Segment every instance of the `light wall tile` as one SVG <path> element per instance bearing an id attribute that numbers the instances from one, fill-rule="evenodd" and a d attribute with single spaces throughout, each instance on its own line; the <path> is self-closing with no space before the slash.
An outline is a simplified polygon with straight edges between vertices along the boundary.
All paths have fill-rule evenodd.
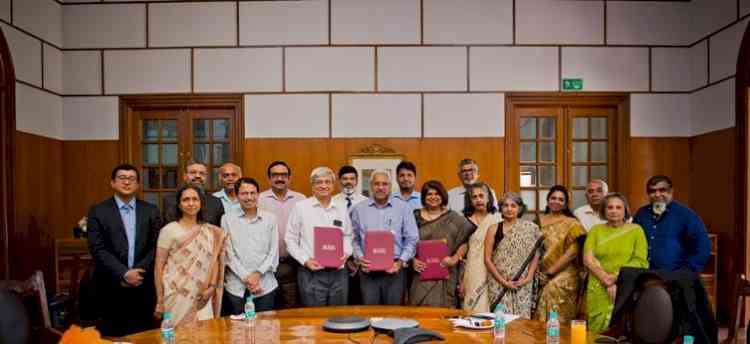
<path id="1" fill-rule="evenodd" d="M 7 22 L 11 22 L 11 1 L 13 0 L 0 0 L 0 19 L 1 19 Z"/>
<path id="2" fill-rule="evenodd" d="M 692 43 L 690 7 L 692 3 L 684 2 L 655 2 L 613 1 L 607 3 L 607 44 L 637 45 L 683 45 Z"/>
<path id="3" fill-rule="evenodd" d="M 275 138 L 290 137 L 329 137 L 329 96 L 325 94 L 284 94 L 282 95 L 246 95 L 244 100 L 245 106 L 245 137 L 250 138 L 271 137 Z"/>
<path id="4" fill-rule="evenodd" d="M 631 127 L 630 129 L 632 137 L 689 137 L 692 135 L 691 118 L 691 94 L 635 94 L 631 96 L 630 117 Z"/>
<path id="5" fill-rule="evenodd" d="M 98 51 L 65 51 L 63 54 L 63 89 L 65 94 L 100 94 L 102 85 L 101 74 L 101 53 Z"/>
<path id="6" fill-rule="evenodd" d="M 220 45 L 224 46 L 237 44 L 237 33 L 236 2 L 225 2 L 207 3 L 155 3 L 149 5 L 149 46 L 156 47 L 214 46 Z"/>
<path id="7" fill-rule="evenodd" d="M 61 94 L 63 89 L 63 77 L 62 66 L 63 62 L 62 51 L 56 48 L 46 44 L 44 44 L 43 52 L 44 60 L 44 88 L 52 91 L 58 94 Z"/>
<path id="8" fill-rule="evenodd" d="M 367 47 L 296 47 L 286 49 L 286 81 L 287 91 L 372 91 L 374 87 L 374 49 Z"/>
<path id="9" fill-rule="evenodd" d="M 67 5 L 63 7 L 63 39 L 65 48 L 105 48 L 128 47 L 146 47 L 146 12 L 144 4 L 88 4 L 86 5 Z"/>
<path id="10" fill-rule="evenodd" d="M 158 50 L 117 50 L 105 51 L 104 57 L 105 75 L 105 94 L 161 93 L 178 93 L 190 92 L 190 49 L 160 49 Z"/>
<path id="11" fill-rule="evenodd" d="M 692 29 L 693 41 L 700 39 L 729 24 L 737 19 L 737 0 L 691 0 L 690 3 Z"/>
<path id="12" fill-rule="evenodd" d="M 426 0 L 424 4 L 424 42 L 428 44 L 510 44 L 513 40 L 513 0 Z"/>
<path id="13" fill-rule="evenodd" d="M 466 60 L 466 48 L 462 47 L 384 47 L 378 49 L 378 83 L 380 91 L 467 91 Z"/>
<path id="14" fill-rule="evenodd" d="M 708 46 L 707 39 L 690 48 L 691 60 L 691 85 L 693 90 L 708 84 Z"/>
<path id="15" fill-rule="evenodd" d="M 2 23 L 0 25 L 7 40 L 13 61 L 16 79 L 24 81 L 32 84 L 41 87 L 42 83 L 42 70 L 41 41 L 38 40 L 18 30 Z"/>
<path id="16" fill-rule="evenodd" d="M 505 107 L 504 94 L 424 94 L 424 137 L 504 137 Z"/>
<path id="17" fill-rule="evenodd" d="M 690 91 L 692 82 L 692 69 L 691 52 L 690 48 L 652 48 L 652 87 L 654 91 Z"/>
<path id="18" fill-rule="evenodd" d="M 421 137 L 421 100 L 419 94 L 334 94 L 333 99 L 333 112 L 332 131 L 333 137 Z"/>
<path id="19" fill-rule="evenodd" d="M 710 68 L 710 82 L 714 82 L 723 78 L 736 74 L 738 56 L 742 39 L 748 23 L 746 19 L 709 38 Z"/>
<path id="20" fill-rule="evenodd" d="M 16 82 L 16 130 L 51 138 L 58 139 L 62 139 L 62 98 L 47 92 Z"/>
<path id="21" fill-rule="evenodd" d="M 13 12 L 13 25 L 23 29 L 58 47 L 62 47 L 62 6 L 54 0 L 25 0 L 19 1 L 17 0 L 13 2 L 12 10 Z"/>
<path id="22" fill-rule="evenodd" d="M 119 140 L 119 102 L 118 97 L 63 97 L 63 140 Z"/>
<path id="23" fill-rule="evenodd" d="M 331 0 L 331 40 L 333 44 L 416 44 L 420 42 L 420 0 L 381 0 L 377 1 L 365 0 Z"/>
<path id="24" fill-rule="evenodd" d="M 604 9 L 602 1 L 570 1 L 548 0 L 525 0 L 516 2 L 516 37 L 517 43 L 530 44 L 602 44 L 604 40 Z"/>
<path id="25" fill-rule="evenodd" d="M 693 136 L 704 134 L 710 132 L 728 128 L 735 126 L 735 79 L 731 78 L 727 80 L 699 91 L 692 94 L 692 114 Z"/>
<path id="26" fill-rule="evenodd" d="M 470 90 L 475 91 L 508 90 L 517 91 L 554 91 L 558 89 L 559 66 L 558 61 L 558 48 L 554 47 L 471 47 L 470 52 Z"/>
<path id="27" fill-rule="evenodd" d="M 311 1 L 274 1 L 252 2 L 240 2 L 240 45 L 285 45 L 328 44 L 328 1 L 322 0 L 313 0 Z"/>
<path id="28" fill-rule="evenodd" d="M 282 48 L 276 48 L 223 48 L 221 49 L 195 49 L 194 62 L 195 92 L 266 92 L 282 90 Z"/>
<path id="29" fill-rule="evenodd" d="M 628 48 L 571 47 L 562 49 L 562 78 L 583 78 L 583 91 L 648 91 L 649 75 L 648 48 Z"/>

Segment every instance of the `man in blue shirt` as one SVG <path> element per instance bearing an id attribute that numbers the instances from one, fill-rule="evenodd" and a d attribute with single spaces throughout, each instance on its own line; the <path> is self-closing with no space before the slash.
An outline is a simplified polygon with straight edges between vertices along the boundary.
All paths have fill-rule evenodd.
<path id="1" fill-rule="evenodd" d="M 415 256 L 418 237 L 418 232 L 415 218 L 409 205 L 401 200 L 390 197 L 391 183 L 391 178 L 387 171 L 379 170 L 372 173 L 370 177 L 370 185 L 371 197 L 366 201 L 361 202 L 354 206 L 350 213 L 354 237 L 353 251 L 360 268 L 360 281 L 363 303 L 367 305 L 397 305 L 401 304 L 406 283 L 404 267 L 408 261 Z M 365 258 L 365 232 L 372 230 L 388 230 L 394 235 L 393 265 L 384 271 L 371 271 L 371 262 Z"/>
<path id="2" fill-rule="evenodd" d="M 650 268 L 671 271 L 684 270 L 696 272 L 702 271 L 710 256 L 711 244 L 704 224 L 698 215 L 685 206 L 673 200 L 673 192 L 672 183 L 669 177 L 662 175 L 657 175 L 650 178 L 647 183 L 647 193 L 650 201 L 648 205 L 641 207 L 636 214 L 633 222 L 640 225 L 645 232 L 649 245 L 648 257 Z"/>
<path id="3" fill-rule="evenodd" d="M 399 199 L 409 204 L 414 209 L 420 209 L 422 208 L 420 192 L 415 191 L 416 179 L 416 167 L 412 161 L 402 161 L 397 165 L 396 170 L 397 182 L 399 187 L 398 191 L 393 192 L 392 197 Z"/>

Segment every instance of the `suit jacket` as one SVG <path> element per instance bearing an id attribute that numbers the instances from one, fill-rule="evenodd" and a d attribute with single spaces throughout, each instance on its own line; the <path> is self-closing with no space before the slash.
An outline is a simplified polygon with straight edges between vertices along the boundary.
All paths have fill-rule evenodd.
<path id="1" fill-rule="evenodd" d="M 87 226 L 89 250 L 95 262 L 94 274 L 92 278 L 97 286 L 106 288 L 119 285 L 128 269 L 128 243 L 124 225 L 113 196 L 91 208 L 88 215 Z M 161 218 L 158 209 L 155 205 L 136 199 L 136 232 L 133 268 L 140 268 L 145 270 L 144 279 L 152 282 L 156 245 L 159 231 L 162 225 Z M 154 283 L 144 283 L 143 285 L 151 285 Z"/>
<path id="2" fill-rule="evenodd" d="M 221 227 L 221 218 L 226 212 L 220 199 L 210 194 L 203 192 L 203 194 L 206 204 L 202 209 L 205 217 L 204 220 L 218 227 Z M 167 220 L 167 222 L 177 221 L 176 214 L 174 213 L 176 198 L 172 197 L 165 197 L 163 200 L 164 208 L 162 212 Z"/>

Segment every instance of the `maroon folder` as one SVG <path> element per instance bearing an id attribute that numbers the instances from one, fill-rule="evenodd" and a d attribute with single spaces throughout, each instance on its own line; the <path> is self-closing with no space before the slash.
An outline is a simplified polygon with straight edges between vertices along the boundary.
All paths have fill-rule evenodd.
<path id="1" fill-rule="evenodd" d="M 370 262 L 370 271 L 381 271 L 389 269 L 392 267 L 394 260 L 394 235 L 388 230 L 369 230 L 365 232 L 365 247 L 364 258 Z"/>
<path id="2" fill-rule="evenodd" d="M 420 277 L 421 280 L 441 280 L 448 279 L 449 275 L 449 270 L 439 264 L 448 254 L 448 247 L 445 240 L 420 240 L 417 245 L 417 253 L 418 259 L 426 263 L 426 268 L 421 272 Z"/>
<path id="3" fill-rule="evenodd" d="M 336 227 L 314 227 L 314 248 L 315 260 L 321 265 L 326 268 L 338 268 L 342 265 L 343 247 L 343 233 L 341 229 Z"/>

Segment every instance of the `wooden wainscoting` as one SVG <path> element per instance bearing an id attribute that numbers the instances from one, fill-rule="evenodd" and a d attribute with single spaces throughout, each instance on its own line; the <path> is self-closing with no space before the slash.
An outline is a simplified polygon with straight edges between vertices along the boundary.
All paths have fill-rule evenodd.
<path id="1" fill-rule="evenodd" d="M 630 139 L 630 151 L 629 192 L 627 196 L 632 212 L 634 212 L 649 201 L 645 190 L 647 181 L 652 175 L 661 174 L 669 176 L 673 181 L 675 193 L 675 199 L 689 205 L 691 197 L 691 187 L 690 174 L 691 162 L 689 138 L 670 137 L 649 138 L 635 137 Z"/>
<path id="2" fill-rule="evenodd" d="M 311 139 L 301 138 L 249 138 L 245 140 L 244 160 L 242 164 L 244 175 L 258 179 L 262 189 L 268 188 L 267 175 L 267 167 L 270 162 L 276 160 L 283 160 L 290 164 L 292 171 L 292 188 L 305 194 L 311 194 L 309 175 L 312 169 L 318 166 L 327 166 L 337 171 L 340 166 L 347 164 L 349 155 L 357 153 L 363 147 L 373 144 L 378 144 L 392 149 L 417 165 L 417 187 L 429 179 L 438 179 L 448 188 L 458 185 L 457 164 L 462 158 L 472 158 L 479 164 L 481 179 L 489 183 L 497 192 L 502 192 L 504 183 L 504 140 L 501 136 L 491 138 L 394 138 L 315 138 Z"/>

